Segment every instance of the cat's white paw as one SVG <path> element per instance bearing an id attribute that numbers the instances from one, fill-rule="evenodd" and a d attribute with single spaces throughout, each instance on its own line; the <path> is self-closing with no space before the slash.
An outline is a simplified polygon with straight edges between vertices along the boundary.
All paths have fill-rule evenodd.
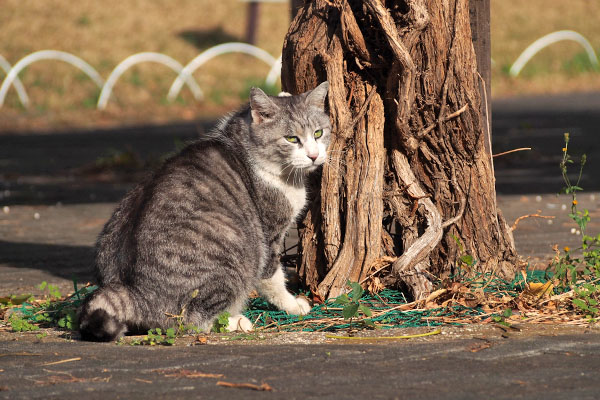
<path id="1" fill-rule="evenodd" d="M 293 298 L 285 308 L 285 310 L 288 314 L 295 315 L 304 315 L 308 313 L 312 308 L 309 303 L 306 299 L 302 297 Z"/>
<path id="2" fill-rule="evenodd" d="M 229 321 L 227 330 L 231 332 L 235 331 L 239 331 L 248 332 L 253 330 L 253 325 L 251 321 L 243 315 L 239 314 L 228 318 L 228 322 Z"/>

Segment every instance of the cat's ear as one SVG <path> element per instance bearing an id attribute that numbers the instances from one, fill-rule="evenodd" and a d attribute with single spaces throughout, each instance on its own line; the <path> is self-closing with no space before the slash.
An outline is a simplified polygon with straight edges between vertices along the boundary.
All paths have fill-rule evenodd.
<path id="1" fill-rule="evenodd" d="M 325 81 L 319 85 L 311 91 L 307 92 L 305 101 L 309 105 L 316 107 L 320 109 L 324 109 L 325 100 L 328 90 L 329 86 L 329 82 Z"/>
<path id="2" fill-rule="evenodd" d="M 254 123 L 259 124 L 263 122 L 272 118 L 275 113 L 280 109 L 260 88 L 253 87 L 250 91 L 250 105 L 252 118 Z"/>

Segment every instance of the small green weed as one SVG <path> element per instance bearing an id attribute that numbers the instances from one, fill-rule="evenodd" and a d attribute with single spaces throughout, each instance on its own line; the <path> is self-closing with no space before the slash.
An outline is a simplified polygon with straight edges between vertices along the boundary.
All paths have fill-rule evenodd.
<path id="1" fill-rule="evenodd" d="M 493 321 L 498 324 L 509 327 L 512 326 L 505 320 L 508 318 L 512 316 L 512 310 L 511 308 L 507 308 L 499 315 L 495 314 L 491 316 L 492 321 Z"/>
<path id="2" fill-rule="evenodd" d="M 477 263 L 473 256 L 465 252 L 464 246 L 459 237 L 455 236 L 456 235 L 451 235 L 453 239 L 456 243 L 459 249 L 460 255 L 456 263 L 456 267 L 460 276 L 465 272 L 471 272 L 473 268 Z"/>
<path id="3" fill-rule="evenodd" d="M 350 325 L 352 325 L 352 319 L 359 318 L 359 314 L 362 313 L 365 317 L 369 317 L 372 315 L 372 311 L 366 305 L 362 304 L 360 300 L 364 293 L 364 289 L 356 282 L 350 282 L 348 279 L 347 286 L 351 288 L 350 292 L 347 294 L 343 294 L 339 296 L 334 300 L 334 304 L 337 304 L 343 306 L 342 313 L 343 317 L 350 320 Z M 360 322 L 366 327 L 374 328 L 376 326 L 371 319 L 363 318 Z"/>
<path id="4" fill-rule="evenodd" d="M 154 346 L 159 345 L 170 346 L 174 344 L 177 336 L 174 328 L 169 328 L 165 330 L 164 335 L 162 329 L 158 328 L 149 330 L 146 336 L 141 339 L 136 339 L 129 343 L 133 346 L 138 345 L 147 345 Z"/>
<path id="5" fill-rule="evenodd" d="M 11 327 L 13 332 L 22 332 L 33 331 L 40 330 L 38 326 L 31 323 L 22 317 L 15 314 L 12 314 L 9 319 L 9 323 Z"/>
<path id="6" fill-rule="evenodd" d="M 228 329 L 230 313 L 228 312 L 222 312 L 215 321 L 212 328 L 212 332 L 221 333 L 223 333 L 228 332 L 227 327 Z"/>
<path id="7" fill-rule="evenodd" d="M 44 291 L 48 294 L 45 295 L 51 299 L 59 299 L 63 296 L 62 295 L 57 285 L 48 284 L 45 280 L 37 287 L 41 290 L 46 290 Z"/>
<path id="8" fill-rule="evenodd" d="M 600 298 L 600 234 L 596 236 L 590 236 L 585 233 L 590 219 L 589 211 L 585 208 L 582 212 L 578 207 L 577 192 L 584 190 L 579 186 L 586 159 L 585 153 L 580 159 L 579 172 L 576 184 L 572 183 L 568 175 L 568 166 L 575 162 L 568 152 L 569 134 L 565 133 L 565 146 L 562 150 L 563 156 L 560 167 L 565 186 L 561 192 L 571 196 L 571 211 L 568 216 L 578 225 L 582 236 L 582 246 L 573 250 L 568 247 L 564 247 L 562 255 L 548 267 L 554 269 L 554 277 L 557 282 L 556 287 L 559 292 L 566 292 L 573 290 L 572 304 L 575 309 L 580 311 L 592 321 L 600 316 L 599 302 Z M 582 257 L 574 256 L 577 249 L 582 251 Z"/>

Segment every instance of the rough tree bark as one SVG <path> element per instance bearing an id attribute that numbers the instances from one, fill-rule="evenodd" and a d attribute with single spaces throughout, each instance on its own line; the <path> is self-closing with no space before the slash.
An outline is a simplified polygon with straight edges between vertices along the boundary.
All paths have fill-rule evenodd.
<path id="1" fill-rule="evenodd" d="M 313 0 L 306 2 L 290 26 L 283 48 L 282 86 L 285 91 L 296 93 L 307 91 L 326 79 L 330 82 L 328 102 L 334 135 L 330 148 L 330 158 L 315 189 L 315 197 L 302 224 L 300 274 L 305 283 L 322 298 L 337 296 L 343 291 L 347 280 L 409 288 L 415 298 L 420 298 L 433 289 L 433 282 L 454 273 L 461 257 L 469 254 L 477 263 L 471 267 L 463 265 L 470 273 L 490 271 L 501 277 L 512 278 L 517 258 L 511 232 L 496 206 L 494 180 L 490 151 L 484 140 L 485 117 L 480 114 L 480 85 L 470 31 L 468 0 Z"/>

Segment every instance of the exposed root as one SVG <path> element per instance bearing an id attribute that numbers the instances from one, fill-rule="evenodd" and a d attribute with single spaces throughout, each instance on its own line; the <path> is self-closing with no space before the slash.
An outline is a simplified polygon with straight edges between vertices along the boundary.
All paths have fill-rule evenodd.
<path id="1" fill-rule="evenodd" d="M 441 215 L 431 200 L 426 195 L 424 191 L 420 186 L 415 176 L 410 168 L 407 158 L 400 151 L 395 151 L 393 155 L 394 166 L 398 176 L 406 187 L 409 195 L 414 198 L 419 198 L 418 203 L 424 207 L 428 226 L 424 234 L 415 241 L 392 265 L 392 272 L 397 276 L 406 271 L 412 268 L 418 263 L 426 258 L 431 251 L 435 248 L 442 238 L 443 231 Z"/>

